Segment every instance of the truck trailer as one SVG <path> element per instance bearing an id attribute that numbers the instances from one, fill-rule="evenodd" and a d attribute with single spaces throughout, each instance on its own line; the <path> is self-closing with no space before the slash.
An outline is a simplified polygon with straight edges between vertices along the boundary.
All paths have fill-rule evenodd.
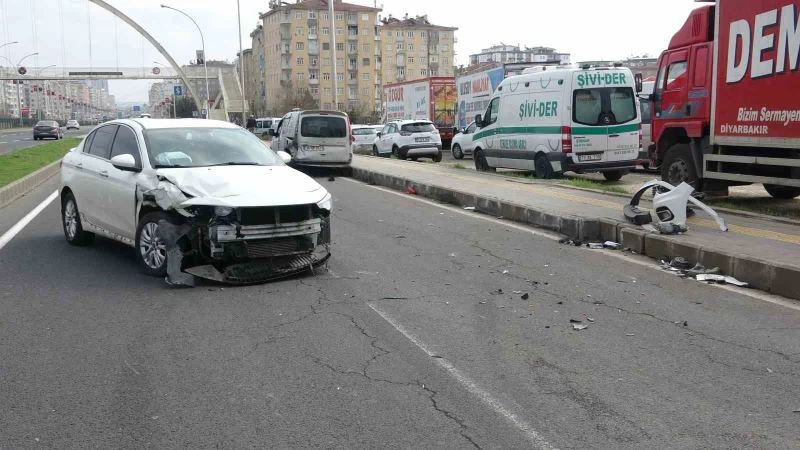
<path id="1" fill-rule="evenodd" d="M 385 111 L 384 116 L 387 122 L 394 120 L 431 120 L 440 133 L 443 146 L 449 146 L 452 140 L 456 123 L 455 108 L 457 97 L 454 77 L 432 77 L 424 79 L 394 84 L 384 85 Z"/>

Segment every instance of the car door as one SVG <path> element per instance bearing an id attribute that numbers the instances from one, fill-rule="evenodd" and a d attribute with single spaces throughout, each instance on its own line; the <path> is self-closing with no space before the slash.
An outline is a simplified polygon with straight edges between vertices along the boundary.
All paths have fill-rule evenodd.
<path id="1" fill-rule="evenodd" d="M 391 128 L 391 124 L 386 124 L 381 131 L 381 134 L 377 141 L 377 145 L 380 153 L 386 153 L 389 151 L 390 147 L 387 150 L 387 142 L 390 132 Z"/>
<path id="2" fill-rule="evenodd" d="M 139 175 L 138 171 L 121 170 L 113 167 L 109 159 L 107 170 L 108 175 L 106 187 L 103 193 L 103 207 L 106 213 L 100 216 L 106 220 L 105 227 L 110 231 L 130 240 L 135 239 L 136 221 L 136 186 Z M 132 128 L 126 125 L 119 125 L 118 129 L 111 148 L 110 159 L 118 155 L 129 154 L 133 156 L 139 171 L 142 167 L 142 154 L 136 133 Z"/>
<path id="3" fill-rule="evenodd" d="M 487 108 L 486 112 L 482 118 L 484 126 L 481 131 L 485 136 L 484 140 L 486 147 L 484 150 L 487 162 L 493 167 L 503 167 L 502 151 L 500 151 L 499 140 L 495 138 L 498 118 L 499 114 L 501 98 L 496 96 L 491 101 Z"/>
<path id="4" fill-rule="evenodd" d="M 282 140 L 283 126 L 287 120 L 281 119 L 275 131 L 276 136 L 273 137 L 272 144 L 272 149 L 277 152 L 278 151 L 282 151 L 285 149 L 282 145 Z"/>
<path id="5" fill-rule="evenodd" d="M 474 142 L 473 138 L 477 127 L 474 121 L 467 128 L 464 133 L 462 140 L 461 146 L 464 153 L 469 154 L 473 152 L 474 148 Z"/>
<path id="6" fill-rule="evenodd" d="M 81 199 L 76 199 L 82 213 L 91 224 L 106 229 L 101 224 L 107 222 L 103 218 L 106 213 L 105 206 L 104 191 L 107 187 L 109 162 L 108 161 L 114 136 L 117 130 L 117 125 L 113 124 L 99 127 L 96 131 L 87 151 L 85 149 L 82 168 L 84 180 L 81 192 Z"/>

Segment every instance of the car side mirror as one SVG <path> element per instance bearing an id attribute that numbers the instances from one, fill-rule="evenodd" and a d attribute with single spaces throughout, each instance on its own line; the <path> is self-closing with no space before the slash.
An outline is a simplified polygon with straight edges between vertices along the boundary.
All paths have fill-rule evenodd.
<path id="1" fill-rule="evenodd" d="M 634 76 L 636 92 L 640 94 L 643 90 L 643 76 L 640 72 L 634 75 Z"/>
<path id="2" fill-rule="evenodd" d="M 137 166 L 136 161 L 133 155 L 129 154 L 121 154 L 115 156 L 111 158 L 110 162 L 116 169 L 124 171 L 137 172 L 142 170 Z"/>
<path id="3" fill-rule="evenodd" d="M 383 132 L 381 131 L 382 132 L 378 132 L 375 134 L 379 137 L 383 136 Z"/>
<path id="4" fill-rule="evenodd" d="M 277 153 L 281 159 L 285 164 L 289 164 L 291 162 L 292 158 L 290 154 L 284 151 L 278 151 Z"/>
<path id="5" fill-rule="evenodd" d="M 475 117 L 475 122 L 478 127 L 482 127 L 483 125 L 482 116 L 479 114 L 478 113 Z"/>

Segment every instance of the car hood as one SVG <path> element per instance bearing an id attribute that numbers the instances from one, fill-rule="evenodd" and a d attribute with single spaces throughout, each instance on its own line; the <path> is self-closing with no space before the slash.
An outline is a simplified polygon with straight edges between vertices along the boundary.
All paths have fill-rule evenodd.
<path id="1" fill-rule="evenodd" d="M 190 198 L 179 205 L 183 207 L 196 205 L 238 207 L 280 206 L 300 204 L 313 204 L 323 200 L 328 193 L 323 187 L 310 177 L 287 166 L 221 166 L 217 167 L 182 168 L 178 169 L 157 169 L 157 175 L 173 184 Z"/>

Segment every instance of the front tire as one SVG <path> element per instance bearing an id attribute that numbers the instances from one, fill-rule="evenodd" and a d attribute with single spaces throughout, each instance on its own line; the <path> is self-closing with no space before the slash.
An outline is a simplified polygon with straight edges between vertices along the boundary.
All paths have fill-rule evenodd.
<path id="1" fill-rule="evenodd" d="M 452 147 L 452 153 L 454 158 L 458 160 L 462 160 L 464 158 L 464 154 L 459 144 L 454 144 Z"/>
<path id="2" fill-rule="evenodd" d="M 677 186 L 683 182 L 689 184 L 698 190 L 699 178 L 697 174 L 695 163 L 689 145 L 684 143 L 676 144 L 669 148 L 661 165 L 661 172 L 662 180 L 675 186 Z"/>
<path id="3" fill-rule="evenodd" d="M 380 157 L 380 154 L 378 150 L 377 146 L 373 145 L 373 156 Z"/>
<path id="4" fill-rule="evenodd" d="M 168 219 L 167 215 L 162 212 L 153 212 L 145 215 L 140 221 L 137 227 L 135 242 L 137 259 L 144 273 L 150 276 L 159 277 L 165 276 L 167 271 L 167 253 L 166 246 L 161 239 L 158 231 L 159 225 L 159 221 Z"/>
<path id="5" fill-rule="evenodd" d="M 777 199 L 791 200 L 800 196 L 800 188 L 794 187 L 776 185 L 764 184 L 764 188 L 769 195 L 774 198 Z"/>
<path id="6" fill-rule="evenodd" d="M 539 179 L 551 179 L 555 177 L 555 173 L 546 155 L 542 154 L 538 154 L 535 159 L 535 177 Z"/>
<path id="7" fill-rule="evenodd" d="M 605 179 L 610 182 L 615 182 L 620 180 L 624 175 L 628 173 L 628 171 L 622 170 L 615 170 L 613 171 L 606 171 L 602 173 Z"/>
<path id="8" fill-rule="evenodd" d="M 496 168 L 491 167 L 488 163 L 484 154 L 482 150 L 476 148 L 474 155 L 475 166 L 477 171 L 482 172 L 496 172 Z"/>
<path id="9" fill-rule="evenodd" d="M 70 245 L 79 246 L 84 246 L 89 245 L 94 242 L 95 234 L 83 230 L 80 215 L 74 195 L 69 191 L 62 196 L 62 225 L 66 240 Z"/>

